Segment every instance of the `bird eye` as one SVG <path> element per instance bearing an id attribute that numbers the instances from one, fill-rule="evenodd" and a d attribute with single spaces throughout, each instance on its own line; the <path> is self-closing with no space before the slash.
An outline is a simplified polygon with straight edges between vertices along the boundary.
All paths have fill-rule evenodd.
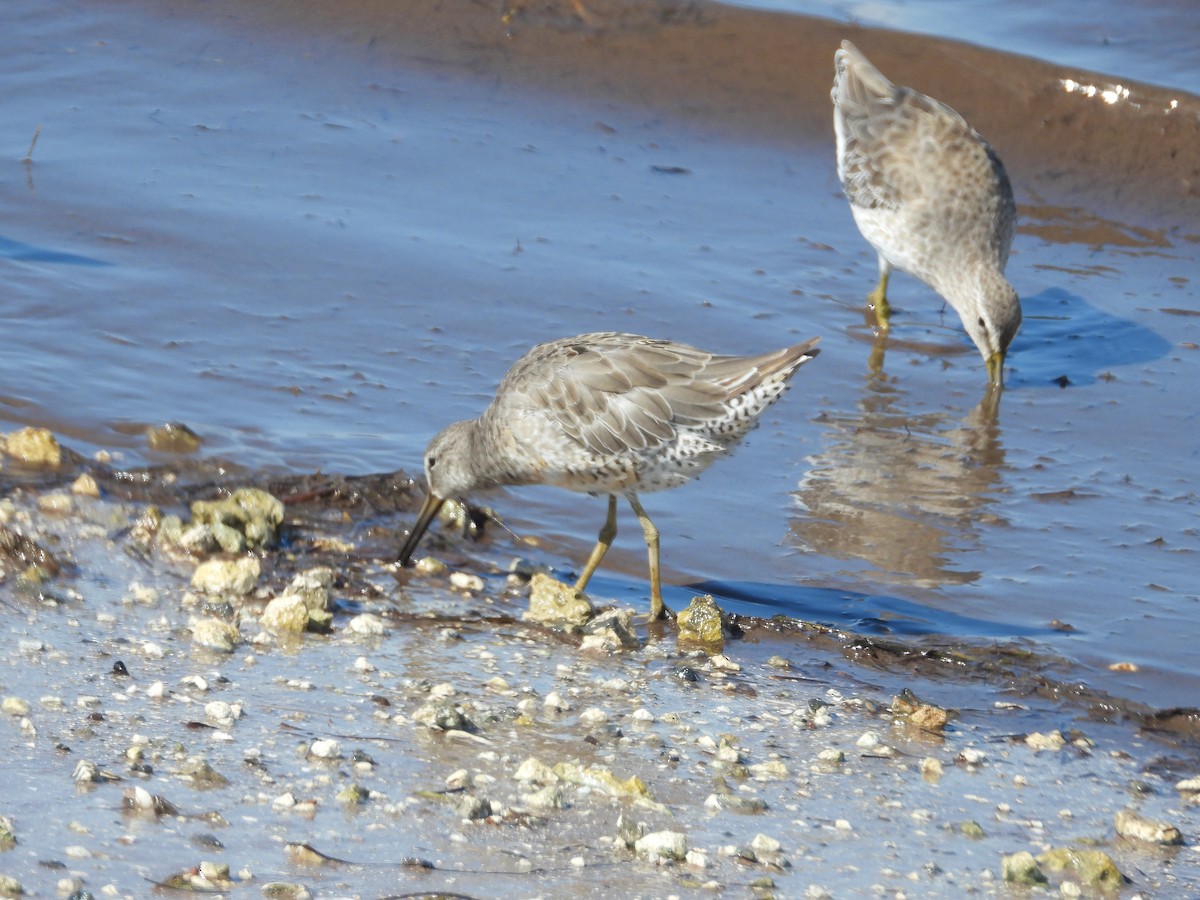
<path id="1" fill-rule="evenodd" d="M 435 466 L 437 461 L 437 457 L 433 456 L 428 456 L 426 459 L 426 467 L 431 469 Z"/>

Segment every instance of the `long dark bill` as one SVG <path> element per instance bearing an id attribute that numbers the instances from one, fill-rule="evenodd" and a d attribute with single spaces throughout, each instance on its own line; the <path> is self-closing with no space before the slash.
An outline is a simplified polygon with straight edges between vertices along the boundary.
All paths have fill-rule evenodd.
<path id="1" fill-rule="evenodd" d="M 444 503 L 444 498 L 440 498 L 430 493 L 426 497 L 408 537 L 400 551 L 399 559 L 402 566 L 410 565 L 412 555 L 429 525 Z"/>

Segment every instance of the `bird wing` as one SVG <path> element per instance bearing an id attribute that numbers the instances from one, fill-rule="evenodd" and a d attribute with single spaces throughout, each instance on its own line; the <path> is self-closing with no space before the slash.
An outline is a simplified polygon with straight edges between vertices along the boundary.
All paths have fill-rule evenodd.
<path id="1" fill-rule="evenodd" d="M 845 41 L 835 57 L 836 74 L 832 95 L 841 147 L 838 170 L 849 202 L 861 207 L 895 209 L 921 191 L 922 157 L 944 153 L 983 155 L 986 147 L 968 123 L 954 109 L 917 91 L 891 83 L 852 43 Z"/>
<path id="2" fill-rule="evenodd" d="M 536 378 L 525 377 L 517 366 L 507 377 L 520 387 L 501 393 L 520 394 L 522 407 L 547 417 L 562 433 L 596 455 L 611 455 L 654 449 L 676 440 L 680 428 L 697 424 L 720 414 L 727 390 L 703 374 L 712 355 L 685 345 L 628 335 L 600 333 L 552 343 L 544 356 L 532 352 L 524 359 L 540 373 Z"/>

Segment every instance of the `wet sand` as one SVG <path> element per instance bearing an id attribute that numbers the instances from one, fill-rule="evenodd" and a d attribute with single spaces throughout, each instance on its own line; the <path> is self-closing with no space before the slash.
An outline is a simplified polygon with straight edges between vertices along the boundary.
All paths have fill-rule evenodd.
<path id="1" fill-rule="evenodd" d="M 7 135 L 0 207 L 9 361 L 0 401 L 7 423 L 47 426 L 82 456 L 54 474 L 4 465 L 10 521 L 72 560 L 46 589 L 29 591 L 10 560 L 0 591 L 26 642 L 6 659 L 5 692 L 34 706 L 10 719 L 8 782 L 27 798 L 11 807 L 20 841 L 5 870 L 46 892 L 74 842 L 92 854 L 69 867 L 128 896 L 196 860 L 189 820 L 113 819 L 121 785 L 74 791 L 69 775 L 80 755 L 125 774 L 125 750 L 148 732 L 158 757 L 145 785 L 192 810 L 220 809 L 230 862 L 312 883 L 325 895 L 394 893 L 394 872 L 361 861 L 429 855 L 438 889 L 485 895 L 603 891 L 621 877 L 649 896 L 700 891 L 705 879 L 739 892 L 768 874 L 785 897 L 822 883 L 836 896 L 874 886 L 955 897 L 963 885 L 996 892 L 1000 854 L 1090 839 L 1110 848 L 1135 891 L 1195 893 L 1194 854 L 1117 840 L 1112 817 L 1129 804 L 1195 834 L 1194 809 L 1173 785 L 1196 770 L 1194 697 L 1195 419 L 1197 98 L 1137 84 L 1113 103 L 1063 87 L 1111 80 L 950 42 L 701 4 L 540 3 L 382 4 L 125 3 L 20 7 L 5 58 Z M 517 621 L 526 599 L 502 574 L 515 554 L 568 571 L 594 539 L 602 504 L 553 492 L 513 491 L 486 498 L 534 547 L 492 528 L 479 543 L 442 531 L 429 547 L 463 574 L 485 576 L 478 592 L 390 570 L 425 439 L 448 420 L 478 412 L 508 364 L 536 340 L 614 326 L 745 352 L 821 333 L 823 353 L 744 448 L 690 489 L 651 498 L 676 607 L 703 588 L 744 617 L 748 635 L 725 646 L 736 675 L 643 628 L 644 649 L 601 657 Z M 872 337 L 860 306 L 875 269 L 834 181 L 828 95 L 832 46 L 851 37 L 887 71 L 959 108 L 999 149 L 1016 183 L 1023 221 L 1011 267 L 1027 311 L 999 421 L 982 414 L 979 360 L 927 290 L 896 279 L 901 318 L 880 377 L 867 371 Z M 229 658 L 190 646 L 189 560 L 131 556 L 127 526 L 152 502 L 178 509 L 186 497 L 318 470 L 339 477 L 397 469 L 390 503 L 340 506 L 341 489 L 291 502 L 292 543 L 266 556 L 261 601 L 282 592 L 294 569 L 332 559 L 341 574 L 334 637 L 247 645 Z M 654 866 L 613 845 L 616 816 L 631 806 L 572 786 L 549 828 L 521 823 L 527 789 L 513 774 L 531 745 L 641 776 L 670 811 L 638 809 L 651 827 L 681 827 L 712 867 Z M 453 682 L 492 745 L 454 744 L 412 721 L 431 685 Z M 633 523 L 593 585 L 596 601 L 644 608 L 644 560 Z M 226 738 L 200 745 L 189 723 L 196 673 L 255 712 Z M 905 685 L 960 713 L 945 738 L 916 737 L 879 710 Z M 311 738 L 362 739 L 379 766 L 295 762 L 279 708 Z M 788 773 L 769 790 L 717 765 L 688 724 L 718 745 L 732 731 L 753 763 L 782 760 Z M 461 765 L 502 813 L 473 825 L 429 796 Z M 471 865 L 484 835 L 552 872 L 459 880 L 444 870 Z M 171 772 L 197 750 L 233 781 L 213 802 L 171 790 Z M 85 470 L 99 475 L 106 499 L 65 516 L 37 506 Z M 149 448 L 145 426 L 182 419 L 204 440 L 191 458 Z M 787 870 L 721 853 L 761 831 L 784 842 Z M 578 687 L 569 715 L 517 724 L 518 702 Z M 281 847 L 305 839 L 356 865 L 308 870 Z M 729 789 L 767 799 L 766 815 L 708 810 L 704 799 Z M 344 816 L 334 795 L 357 776 L 379 795 L 363 812 Z M 347 624 L 363 608 L 390 621 L 386 635 L 363 646 Z M 130 687 L 107 688 L 112 657 L 145 657 Z M 289 790 L 318 800 L 316 818 L 297 820 L 274 802 Z M 1024 734 L 1064 731 L 1065 750 L 1033 752 Z M 950 770 L 941 788 L 922 780 L 917 762 L 930 754 Z M 879 757 L 855 742 L 878 729 L 903 755 Z M 821 769 L 817 754 L 833 745 L 849 752 L 851 771 Z M 808 700 L 833 704 L 838 725 L 811 727 Z M 518 688 L 501 703 L 479 700 L 496 673 Z M 950 835 L 983 808 L 983 844 Z M 246 640 L 257 634 L 257 607 L 232 604 Z M 257 747 L 279 784 L 238 767 Z M 955 763 L 964 747 L 989 749 L 982 770 Z M 465 639 L 426 640 L 422 615 Z M 635 730 L 637 704 L 651 711 L 656 738 Z M 144 692 L 158 679 L 177 693 L 160 706 Z M 49 817 L 31 798 L 49 790 L 57 804 Z M 790 675 L 766 665 L 775 653 L 794 660 Z M 139 602 L 133 581 L 151 581 L 159 593 Z"/>
<path id="2" fill-rule="evenodd" d="M 1048 204 L 1083 204 L 1100 215 L 1138 215 L 1188 228 L 1200 196 L 1200 106 L 1194 95 L 1133 82 L 1117 104 L 1063 89 L 1062 78 L 1103 88 L 1113 81 L 1107 76 L 1023 58 L 1016 67 L 1011 56 L 928 36 L 858 29 L 827 20 L 726 7 L 710 3 L 613 0 L 585 4 L 583 17 L 570 2 L 465 3 L 452 11 L 434 0 L 397 7 L 385 2 L 255 4 L 235 14 L 249 25 L 275 35 L 288 26 L 398 66 L 419 66 L 566 96 L 597 97 L 700 123 L 714 132 L 781 142 L 829 141 L 829 48 L 848 38 L 856 42 L 884 72 L 904 71 L 904 82 L 950 104 L 997 146 L 1023 196 Z"/>

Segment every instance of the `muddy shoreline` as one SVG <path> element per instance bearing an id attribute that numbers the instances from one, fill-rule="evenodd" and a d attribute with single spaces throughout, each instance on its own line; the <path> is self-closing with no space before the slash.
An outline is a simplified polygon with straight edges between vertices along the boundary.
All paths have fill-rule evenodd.
<path id="1" fill-rule="evenodd" d="M 1130 82 L 1111 104 L 1101 94 L 1117 80 L 1103 75 L 1021 58 L 939 38 L 851 27 L 823 19 L 728 7 L 702 0 L 591 0 L 582 16 L 568 0 L 448 3 L 420 0 L 399 7 L 384 0 L 362 0 L 332 5 L 313 0 L 240 4 L 166 4 L 181 17 L 196 17 L 264 35 L 307 41 L 311 55 L 336 66 L 339 54 L 364 55 L 395 66 L 513 86 L 536 97 L 537 92 L 598 98 L 695 124 L 711 131 L 785 144 L 830 142 L 829 96 L 832 51 L 842 39 L 851 39 L 896 80 L 943 100 L 963 114 L 996 147 L 1012 176 L 1019 203 L 1086 207 L 1101 216 L 1117 216 L 1192 234 L 1200 201 L 1200 98 L 1183 92 Z"/>
<path id="2" fill-rule="evenodd" d="M 34 893 L 81 891 L 133 897 L 150 885 L 192 892 L 260 892 L 267 897 L 577 895 L 815 897 L 920 891 L 923 896 L 1003 895 L 1028 876 L 1069 894 L 1180 895 L 1200 886 L 1200 867 L 1174 836 L 1190 842 L 1200 824 L 1188 785 L 1200 767 L 1195 711 L 1140 711 L 1059 678 L 1062 664 L 1021 647 L 883 639 L 790 620 L 728 619 L 724 641 L 701 646 L 678 639 L 676 626 L 633 624 L 623 644 L 526 621 L 528 578 L 511 574 L 504 539 L 479 543 L 449 536 L 434 545 L 449 567 L 400 571 L 390 557 L 417 492 L 403 476 L 261 478 L 211 461 L 145 470 L 115 469 L 70 455 L 56 472 L 6 469 L 1 480 L 6 611 L 21 639 L 1 662 L 9 795 L 0 809 L 9 852 L 0 852 L 0 873 Z M 151 524 L 197 500 L 220 501 L 253 485 L 285 501 L 278 543 L 247 555 L 183 552 Z M 270 612 L 325 577 L 329 618 L 301 633 L 286 629 Z M 251 559 L 257 574 L 249 585 L 200 578 L 200 572 Z M 1036 855 L 1026 876 L 1011 872 L 1022 850 Z"/>

